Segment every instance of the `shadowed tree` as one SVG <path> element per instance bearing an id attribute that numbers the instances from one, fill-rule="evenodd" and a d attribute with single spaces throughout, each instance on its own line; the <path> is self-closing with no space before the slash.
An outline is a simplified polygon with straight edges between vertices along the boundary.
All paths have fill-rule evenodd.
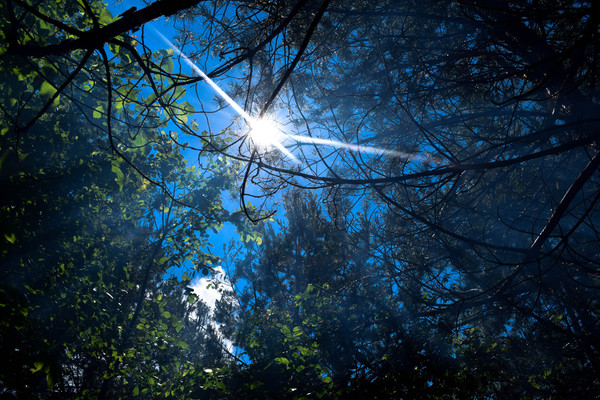
<path id="1" fill-rule="evenodd" d="M 486 1 L 444 2 L 281 2 L 271 4 L 225 1 L 220 9 L 204 4 L 195 10 L 198 19 L 219 20 L 205 40 L 192 41 L 186 50 L 195 54 L 210 50 L 227 60 L 213 72 L 218 73 L 242 62 L 248 62 L 236 92 L 246 108 L 260 114 L 269 111 L 285 117 L 287 133 L 384 148 L 380 155 L 331 146 L 285 143 L 301 162 L 294 164 L 276 152 L 251 151 L 244 181 L 264 187 L 267 198 L 284 185 L 318 189 L 332 215 L 346 215 L 349 228 L 355 227 L 356 209 L 344 205 L 348 197 L 353 205 L 362 197 L 370 201 L 369 211 L 380 224 L 371 232 L 375 241 L 370 255 L 379 259 L 382 270 L 413 296 L 415 308 L 432 316 L 449 315 L 465 343 L 475 344 L 473 363 L 494 347 L 500 360 L 497 390 L 543 397 L 577 396 L 588 390 L 598 390 L 598 248 L 598 127 L 598 13 L 593 2 L 508 2 Z M 534 355 L 535 361 L 519 355 L 525 347 Z"/>
<path id="2" fill-rule="evenodd" d="M 412 299 L 390 276 L 382 275 L 381 266 L 369 256 L 371 223 L 363 217 L 360 231 L 352 233 L 339 230 L 333 221 L 326 220 L 314 196 L 300 196 L 297 192 L 286 196 L 286 223 L 265 226 L 263 242 L 236 263 L 232 281 L 239 290 L 234 302 L 239 308 L 233 319 L 231 313 L 220 314 L 224 324 L 234 326 L 235 345 L 243 348 L 249 363 L 237 373 L 244 377 L 245 386 L 231 388 L 238 396 L 246 398 L 299 398 L 315 396 L 325 398 L 445 398 L 449 397 L 468 398 L 487 392 L 492 385 L 485 376 L 468 368 L 458 346 L 453 345 L 451 330 L 447 330 L 443 317 L 432 318 L 408 306 Z"/>

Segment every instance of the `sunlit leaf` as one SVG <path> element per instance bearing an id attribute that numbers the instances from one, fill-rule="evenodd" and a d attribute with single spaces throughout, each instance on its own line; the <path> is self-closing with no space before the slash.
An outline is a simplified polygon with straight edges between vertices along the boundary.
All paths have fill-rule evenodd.
<path id="1" fill-rule="evenodd" d="M 174 64 L 172 59 L 170 58 L 166 58 L 163 62 L 162 67 L 163 71 L 168 74 L 170 74 L 173 72 L 174 68 Z"/>
<path id="2" fill-rule="evenodd" d="M 8 234 L 4 234 L 5 239 L 9 242 L 13 244 L 16 242 L 16 234 L 12 233 Z"/>
<path id="3" fill-rule="evenodd" d="M 31 372 L 36 372 L 40 370 L 44 367 L 44 362 L 42 361 L 36 361 L 35 363 L 34 361 L 34 366 L 35 367 L 31 368 Z"/>
<path id="4" fill-rule="evenodd" d="M 103 117 L 104 113 L 104 108 L 102 105 L 98 105 L 100 106 L 95 107 L 92 115 L 93 117 L 94 118 L 99 119 Z"/>
<path id="5" fill-rule="evenodd" d="M 53 85 L 46 81 L 44 81 L 41 86 L 39 91 L 40 95 L 41 96 L 46 100 L 50 98 L 55 94 L 57 90 Z"/>

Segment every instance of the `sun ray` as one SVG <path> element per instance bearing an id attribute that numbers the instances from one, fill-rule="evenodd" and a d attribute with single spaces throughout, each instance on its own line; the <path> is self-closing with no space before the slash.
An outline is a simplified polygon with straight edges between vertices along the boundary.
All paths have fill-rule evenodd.
<path id="1" fill-rule="evenodd" d="M 251 126 L 249 134 L 255 145 L 255 146 L 269 150 L 271 147 L 275 147 L 293 161 L 297 161 L 297 159 L 282 143 L 288 135 L 279 129 L 274 122 L 266 118 L 260 119 L 253 119 L 249 122 Z"/>
<path id="2" fill-rule="evenodd" d="M 388 155 L 389 156 L 403 158 L 409 160 L 413 160 L 430 163 L 437 161 L 432 157 L 428 157 L 410 153 L 370 146 L 352 144 L 326 139 L 296 135 L 287 135 L 285 136 L 299 143 L 306 143 L 317 144 L 334 147 L 346 149 L 354 152 L 370 154 Z"/>
<path id="3" fill-rule="evenodd" d="M 277 128 L 267 124 L 264 119 L 255 119 L 243 109 L 209 77 L 178 48 L 163 35 L 154 28 L 154 32 L 172 48 L 178 56 L 182 58 L 186 64 L 192 68 L 204 81 L 210 85 L 213 90 L 235 110 L 238 114 L 244 118 L 249 125 L 251 131 L 264 131 L 266 130 L 270 132 L 276 129 L 280 132 Z M 296 157 L 286 148 L 281 143 L 279 140 L 272 140 L 276 136 L 272 133 L 269 133 L 270 139 L 270 143 L 269 144 L 275 147 L 292 160 L 296 161 Z"/>
<path id="4" fill-rule="evenodd" d="M 210 78 L 176 46 L 157 30 L 153 28 L 153 31 L 174 50 L 175 53 L 184 60 L 185 63 L 192 68 L 195 73 L 202 78 L 205 82 L 211 86 L 211 88 L 237 112 L 245 119 L 250 123 L 254 119 L 230 97 Z"/>
<path id="5" fill-rule="evenodd" d="M 438 161 L 435 158 L 409 153 L 369 146 L 352 144 L 342 142 L 328 139 L 317 138 L 313 137 L 288 134 L 279 129 L 274 122 L 264 118 L 257 119 L 253 117 L 241 107 L 177 47 L 157 30 L 153 28 L 153 30 L 164 42 L 168 44 L 181 59 L 199 76 L 246 121 L 250 128 L 249 135 L 256 147 L 269 150 L 274 147 L 290 159 L 297 162 L 297 158 L 282 144 L 288 139 L 298 143 L 304 143 L 318 145 L 329 146 L 360 153 L 384 155 L 429 163 Z"/>

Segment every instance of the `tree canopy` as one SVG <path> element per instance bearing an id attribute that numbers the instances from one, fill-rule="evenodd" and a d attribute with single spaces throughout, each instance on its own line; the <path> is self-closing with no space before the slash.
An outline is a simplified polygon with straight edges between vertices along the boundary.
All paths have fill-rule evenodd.
<path id="1" fill-rule="evenodd" d="M 0 138 L 0 225 L 2 230 L 0 252 L 2 270 L 0 343 L 3 361 L 0 372 L 0 393 L 7 398 L 109 398 L 187 396 L 196 386 L 182 386 L 182 381 L 211 385 L 202 368 L 223 364 L 230 356 L 221 336 L 209 322 L 209 311 L 187 287 L 197 271 L 210 271 L 219 259 L 210 252 L 209 231 L 218 231 L 231 215 L 223 206 L 222 192 L 233 188 L 235 164 L 220 157 L 204 157 L 211 168 L 203 173 L 185 159 L 174 132 L 167 132 L 165 113 L 154 107 L 139 83 L 145 72 L 113 43 L 105 48 L 78 48 L 59 56 L 12 56 L 14 46 L 51 46 L 74 35 L 73 30 L 110 24 L 113 19 L 102 3 L 37 4 L 35 8 L 27 3 L 11 2 L 0 5 L 4 38 L 0 68 L 0 90 L 3 127 Z M 173 96 L 163 106 L 172 107 L 178 118 L 185 118 L 187 104 Z M 164 58 L 165 53 L 146 54 L 147 60 Z M 182 277 L 172 274 L 173 268 L 187 268 Z M 55 21 L 70 25 L 56 27 Z"/>
<path id="2" fill-rule="evenodd" d="M 294 164 L 280 154 L 253 152 L 247 159 L 244 183 L 252 182 L 264 188 L 267 197 L 284 185 L 317 190 L 333 221 L 351 231 L 360 231 L 362 218 L 378 222 L 370 232 L 369 260 L 377 263 L 380 279 L 390 281 L 413 300 L 402 305 L 433 320 L 449 317 L 457 340 L 470 344 L 474 363 L 497 348 L 497 390 L 542 397 L 578 395 L 597 388 L 598 308 L 598 164 L 598 19 L 593 2 L 500 1 L 280 2 L 270 5 L 231 1 L 198 6 L 194 15 L 207 21 L 218 20 L 204 40 L 191 40 L 189 53 L 212 51 L 226 60 L 212 73 L 222 73 L 238 63 L 247 63 L 237 90 L 247 108 L 284 115 L 287 132 L 310 139 L 287 145 L 300 161 Z M 344 144 L 367 145 L 383 149 L 378 153 L 310 143 L 311 137 L 332 139 Z M 185 26 L 181 34 L 196 38 Z"/>
<path id="3" fill-rule="evenodd" d="M 2 354 L 7 361 L 0 371 L 1 394 L 21 398 L 139 396 L 285 398 L 413 398 L 565 398 L 600 395 L 599 232 L 599 3 L 590 1 L 512 1 L 478 0 L 444 1 L 286 0 L 277 2 L 236 0 L 143 2 L 114 18 L 102 1 L 50 1 L 8 0 L 0 6 L 0 140 L 2 308 Z M 168 269 L 178 266 L 208 273 L 218 264 L 207 233 L 230 220 L 250 243 L 229 261 L 234 291 L 225 293 L 215 312 L 219 325 L 185 288 L 194 273 L 168 279 Z M 211 117 L 228 105 L 196 94 L 209 78 L 220 78 L 244 112 L 242 118 L 273 118 L 283 132 L 272 146 L 253 143 L 251 120 L 218 131 L 211 130 Z M 176 30 L 175 48 L 153 51 L 145 24 L 164 15 Z M 233 214 L 224 207 L 221 193 L 238 189 L 241 209 Z M 287 211 L 279 224 L 267 221 L 279 203 Z M 223 331 L 245 355 L 237 359 L 227 349 Z M 187 62 L 198 64 L 207 76 L 194 74 Z M 252 232 L 247 221 L 260 222 Z"/>

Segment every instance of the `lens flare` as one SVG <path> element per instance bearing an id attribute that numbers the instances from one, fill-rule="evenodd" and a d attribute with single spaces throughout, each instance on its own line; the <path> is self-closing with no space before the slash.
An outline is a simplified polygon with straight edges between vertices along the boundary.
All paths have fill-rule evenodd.
<path id="1" fill-rule="evenodd" d="M 268 149 L 276 145 L 276 143 L 281 143 L 284 138 L 284 136 L 280 129 L 276 126 L 274 122 L 267 119 L 258 119 L 254 121 L 253 120 L 249 134 L 253 142 L 256 146 Z"/>
<path id="2" fill-rule="evenodd" d="M 249 122 L 250 128 L 249 135 L 255 147 L 262 150 L 269 151 L 274 147 L 280 151 L 293 161 L 297 161 L 296 157 L 283 145 L 283 141 L 290 135 L 287 135 L 278 128 L 275 122 L 266 118 L 256 119 L 252 118 L 246 122 Z"/>
<path id="3" fill-rule="evenodd" d="M 166 43 L 173 49 L 175 53 L 225 101 L 241 116 L 245 119 L 250 128 L 248 134 L 255 147 L 264 151 L 269 151 L 274 147 L 291 160 L 297 161 L 296 157 L 282 144 L 289 139 L 296 143 L 303 143 L 317 145 L 329 146 L 360 153 L 382 155 L 403 158 L 409 161 L 413 160 L 436 164 L 438 160 L 432 157 L 427 157 L 414 154 L 385 149 L 369 146 L 350 144 L 332 140 L 298 135 L 287 134 L 280 130 L 275 123 L 267 118 L 262 118 L 258 119 L 253 117 L 244 110 L 178 48 L 157 30 L 153 28 L 153 31 Z"/>

